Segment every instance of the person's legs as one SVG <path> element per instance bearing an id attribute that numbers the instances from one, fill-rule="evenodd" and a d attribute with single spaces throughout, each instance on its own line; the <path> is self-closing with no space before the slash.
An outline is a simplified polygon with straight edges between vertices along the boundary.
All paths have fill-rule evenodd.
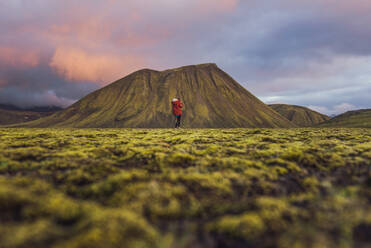
<path id="1" fill-rule="evenodd" d="M 176 115 L 176 121 L 175 128 L 181 127 L 180 126 L 181 115 Z"/>
<path id="2" fill-rule="evenodd" d="M 181 115 L 178 115 L 177 119 L 178 125 L 178 129 L 180 127 L 181 117 Z"/>

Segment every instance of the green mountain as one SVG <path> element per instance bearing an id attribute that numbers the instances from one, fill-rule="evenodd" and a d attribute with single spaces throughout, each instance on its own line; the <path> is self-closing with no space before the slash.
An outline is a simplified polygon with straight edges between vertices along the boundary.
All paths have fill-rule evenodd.
<path id="1" fill-rule="evenodd" d="M 182 126 L 190 128 L 227 128 L 250 127 L 292 127 L 296 126 L 270 108 L 245 89 L 226 73 L 213 64 L 201 64 L 188 66 L 162 71 L 157 71 L 149 69 L 144 69 L 133 73 L 88 95 L 66 109 L 48 117 L 25 124 L 18 125 L 24 127 L 96 127 L 125 128 L 129 127 L 140 128 L 168 128 L 174 126 L 175 120 L 172 114 L 171 100 L 175 97 L 180 97 L 184 105 L 182 121 Z"/>
<path id="2" fill-rule="evenodd" d="M 321 127 L 343 127 L 364 128 L 371 128 L 371 109 L 363 109 L 361 110 L 349 111 L 340 115 L 337 116 L 317 126 Z"/>
<path id="3" fill-rule="evenodd" d="M 317 112 L 305 107 L 301 106 L 282 104 L 270 104 L 272 105 L 268 105 L 280 114 L 285 117 L 296 125 L 300 127 L 309 127 L 321 123 L 330 119 L 331 118 L 327 116 Z"/>
<path id="4" fill-rule="evenodd" d="M 60 108 L 54 107 L 35 107 L 27 109 L 22 109 L 12 105 L 0 104 L 0 125 L 6 125 L 18 123 L 27 122 L 39 119 L 43 117 L 51 115 L 57 111 L 61 110 Z"/>

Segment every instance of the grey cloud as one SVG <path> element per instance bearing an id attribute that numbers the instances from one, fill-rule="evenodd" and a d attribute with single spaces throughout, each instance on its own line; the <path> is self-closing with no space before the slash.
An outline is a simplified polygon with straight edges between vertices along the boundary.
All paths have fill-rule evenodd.
<path id="1" fill-rule="evenodd" d="M 260 98 L 267 103 L 276 103 L 299 104 L 306 106 L 313 106 L 322 107 L 325 114 L 341 114 L 342 108 L 337 108 L 345 103 L 354 107 L 351 109 L 370 108 L 371 83 L 370 85 L 362 87 L 354 87 L 350 86 L 342 88 L 336 89 L 319 90 L 305 91 L 295 91 L 283 92 L 283 94 L 279 94 L 271 96 L 264 96 Z"/>
<path id="2" fill-rule="evenodd" d="M 22 107 L 42 105 L 54 105 L 63 107 L 67 107 L 71 103 L 79 99 L 89 93 L 99 88 L 99 84 L 88 82 L 82 82 L 74 83 L 66 81 L 58 76 L 47 66 L 37 66 L 39 67 L 25 69 L 3 68 L 0 71 L 2 77 L 8 83 L 0 89 L 0 103 L 8 103 Z"/>

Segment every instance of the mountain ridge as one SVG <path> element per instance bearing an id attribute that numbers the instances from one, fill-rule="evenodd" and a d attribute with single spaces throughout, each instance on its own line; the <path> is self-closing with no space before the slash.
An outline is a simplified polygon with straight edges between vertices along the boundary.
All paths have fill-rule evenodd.
<path id="1" fill-rule="evenodd" d="M 355 110 L 349 111 L 334 117 L 327 121 L 316 126 L 319 127 L 340 127 L 361 128 L 371 128 L 371 109 L 362 109 L 358 110 Z"/>
<path id="2" fill-rule="evenodd" d="M 318 112 L 303 106 L 296 105 L 282 104 L 271 104 L 267 106 L 269 106 L 275 110 L 277 112 L 299 127 L 310 127 L 318 124 L 328 120 L 331 118 L 326 115 L 322 114 Z"/>
<path id="3" fill-rule="evenodd" d="M 160 71 L 145 68 L 132 73 L 102 88 L 87 95 L 66 109 L 51 116 L 29 123 L 24 126 L 37 127 L 114 127 L 165 128 L 173 127 L 174 118 L 171 113 L 171 98 L 180 97 L 184 104 L 184 113 L 182 119 L 182 126 L 190 128 L 225 128 L 248 127 L 296 127 L 294 125 L 262 102 L 243 87 L 214 63 L 191 65 Z"/>

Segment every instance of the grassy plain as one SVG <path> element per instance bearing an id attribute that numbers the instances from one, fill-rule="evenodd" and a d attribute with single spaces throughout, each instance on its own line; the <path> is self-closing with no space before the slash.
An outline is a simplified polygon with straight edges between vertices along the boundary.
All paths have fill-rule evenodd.
<path id="1" fill-rule="evenodd" d="M 0 129 L 0 247 L 6 248 L 25 247 L 97 247 L 171 248 L 204 247 L 371 247 L 371 129 L 183 129 L 179 130 L 163 129 Z"/>

